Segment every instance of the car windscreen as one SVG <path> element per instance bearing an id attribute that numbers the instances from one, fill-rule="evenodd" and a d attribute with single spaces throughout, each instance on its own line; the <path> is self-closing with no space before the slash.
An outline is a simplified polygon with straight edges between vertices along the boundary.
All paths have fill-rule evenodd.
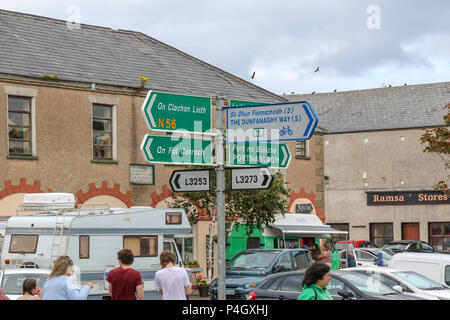
<path id="1" fill-rule="evenodd" d="M 390 252 L 385 250 L 380 250 L 379 252 L 383 253 L 382 254 L 383 260 L 391 260 L 393 256 L 393 253 Z"/>
<path id="2" fill-rule="evenodd" d="M 415 272 L 409 271 L 401 271 L 397 272 L 393 272 L 393 274 L 415 287 L 422 290 L 433 290 L 446 289 L 446 288 L 437 282 L 422 275 Z"/>
<path id="3" fill-rule="evenodd" d="M 406 243 L 397 243 L 395 244 L 389 244 L 385 245 L 385 249 L 386 248 L 390 250 L 402 251 L 410 244 Z"/>
<path id="4" fill-rule="evenodd" d="M 399 293 L 382 282 L 373 274 L 362 271 L 352 271 L 343 273 L 339 275 L 341 277 L 349 282 L 358 289 L 363 292 L 370 295 L 380 295 L 395 294 Z"/>
<path id="5" fill-rule="evenodd" d="M 1 287 L 3 294 L 16 295 L 23 295 L 23 282 L 27 279 L 37 279 L 37 288 L 42 288 L 49 275 L 47 274 L 23 273 L 18 274 L 4 274 L 1 285 Z"/>
<path id="6" fill-rule="evenodd" d="M 239 254 L 231 260 L 229 264 L 229 268 L 233 269 L 234 268 L 244 269 L 265 268 L 269 267 L 279 252 L 263 251 L 255 252 L 245 252 Z"/>

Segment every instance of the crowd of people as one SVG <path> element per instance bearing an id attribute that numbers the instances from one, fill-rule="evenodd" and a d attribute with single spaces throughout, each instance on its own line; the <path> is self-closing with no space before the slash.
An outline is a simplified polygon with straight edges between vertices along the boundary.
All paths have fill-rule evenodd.
<path id="1" fill-rule="evenodd" d="M 88 282 L 81 288 L 76 284 L 72 274 L 73 261 L 67 256 L 60 256 L 55 261 L 49 277 L 45 282 L 42 288 L 38 288 L 36 279 L 26 279 L 23 283 L 23 295 L 18 298 L 18 300 L 86 300 L 90 291 L 93 287 L 92 283 Z M 122 249 L 117 254 L 119 267 L 110 271 L 106 279 L 109 285 L 109 298 L 113 300 L 144 300 L 143 282 L 141 273 L 131 267 L 134 260 L 134 256 L 132 251 L 128 249 Z M 160 262 L 162 269 L 156 272 L 155 277 L 155 285 L 161 294 L 164 300 L 186 300 L 188 296 L 192 294 L 191 284 L 187 272 L 184 268 L 176 267 L 176 257 L 171 251 L 163 251 L 160 256 Z"/>
<path id="2" fill-rule="evenodd" d="M 17 300 L 86 300 L 90 291 L 93 287 L 92 283 L 88 282 L 81 288 L 76 284 L 72 274 L 73 261 L 67 256 L 60 256 L 55 261 L 49 277 L 44 284 L 42 289 L 37 287 L 37 281 L 33 279 L 26 279 L 23 283 L 23 295 Z M 339 255 L 333 242 L 323 242 L 321 249 L 316 243 L 313 248 L 303 247 L 310 250 L 313 259 L 315 263 L 306 270 L 302 285 L 303 289 L 297 300 L 333 300 L 326 288 L 331 280 L 330 271 L 339 269 Z M 110 271 L 106 279 L 109 284 L 109 299 L 116 300 L 144 300 L 143 280 L 140 272 L 132 268 L 134 260 L 133 252 L 127 248 L 117 252 L 119 267 Z M 155 286 L 162 296 L 163 300 L 186 300 L 188 296 L 192 294 L 191 284 L 186 270 L 176 266 L 176 257 L 171 251 L 163 251 L 160 256 L 160 264 L 162 269 L 155 273 Z M 356 266 L 353 254 L 353 246 L 350 242 L 347 252 L 348 267 Z"/>

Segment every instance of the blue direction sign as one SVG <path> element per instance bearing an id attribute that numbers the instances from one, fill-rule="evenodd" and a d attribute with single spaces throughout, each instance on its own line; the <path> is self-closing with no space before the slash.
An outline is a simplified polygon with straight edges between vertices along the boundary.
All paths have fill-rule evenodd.
<path id="1" fill-rule="evenodd" d="M 302 140 L 307 140 L 311 138 L 318 123 L 318 118 L 310 104 L 306 101 L 275 104 L 266 104 L 243 106 L 226 107 L 227 139 L 227 143 L 250 142 L 258 141 L 259 142 L 281 141 Z"/>

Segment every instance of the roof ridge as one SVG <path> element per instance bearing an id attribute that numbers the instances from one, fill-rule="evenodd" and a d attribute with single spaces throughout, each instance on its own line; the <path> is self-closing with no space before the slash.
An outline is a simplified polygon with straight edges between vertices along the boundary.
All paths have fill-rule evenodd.
<path id="1" fill-rule="evenodd" d="M 434 82 L 418 84 L 405 85 L 401 85 L 389 87 L 373 88 L 358 89 L 342 91 L 330 92 L 318 92 L 313 94 L 311 93 L 288 94 L 284 95 L 287 96 L 295 96 L 316 95 L 333 94 L 337 94 L 354 92 L 363 91 L 386 90 L 388 90 L 396 88 L 405 88 L 423 86 L 431 85 L 446 84 L 450 84 L 450 81 L 441 81 L 439 82 Z"/>
<path id="2" fill-rule="evenodd" d="M 36 15 L 32 14 L 0 9 L 0 14 L 12 15 L 20 17 L 28 18 L 32 18 L 37 20 L 46 21 L 63 24 L 65 24 L 71 21 L 59 19 L 43 16 Z M 90 29 L 95 29 L 113 31 L 118 31 L 112 28 L 99 26 L 95 25 L 80 23 L 80 26 L 89 28 Z"/>
<path id="3" fill-rule="evenodd" d="M 216 71 L 227 77 L 239 82 L 247 87 L 251 87 L 259 91 L 269 95 L 276 99 L 281 99 L 286 101 L 290 101 L 288 99 L 281 96 L 249 82 L 239 77 L 225 71 L 193 56 L 174 47 L 152 37 L 142 32 L 138 31 L 118 29 L 114 29 L 106 27 L 99 26 L 80 23 L 83 28 L 87 28 L 95 30 L 103 30 L 113 32 L 124 33 L 133 35 L 137 37 L 142 36 L 156 42 L 161 45 L 175 52 L 208 68 Z M 19 12 L 0 9 L 0 14 L 12 15 L 22 17 L 28 18 L 39 19 L 43 21 L 47 21 L 55 23 L 64 24 L 69 21 L 59 19 Z"/>
<path id="4" fill-rule="evenodd" d="M 289 100 L 281 96 L 249 82 L 224 70 L 206 62 L 195 57 L 168 44 L 161 41 L 142 32 L 136 31 L 126 31 L 131 33 L 138 34 L 157 42 L 162 45 L 182 55 L 203 65 L 207 67 L 215 70 L 229 77 L 246 85 L 254 88 L 264 92 L 273 96 L 279 99 L 280 97 L 286 101 L 290 101 Z M 124 31 L 123 29 L 119 31 Z"/>

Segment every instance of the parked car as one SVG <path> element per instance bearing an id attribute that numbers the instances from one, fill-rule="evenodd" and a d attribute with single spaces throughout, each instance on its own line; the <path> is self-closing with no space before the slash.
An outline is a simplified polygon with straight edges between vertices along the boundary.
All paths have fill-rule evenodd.
<path id="1" fill-rule="evenodd" d="M 382 248 L 388 249 L 396 253 L 407 251 L 410 252 L 435 252 L 438 250 L 434 248 L 431 245 L 426 242 L 417 240 L 400 240 L 398 241 L 392 241 L 384 245 Z"/>
<path id="2" fill-rule="evenodd" d="M 378 246 L 371 242 L 364 240 L 350 240 L 346 241 L 337 241 L 335 245 L 337 250 L 340 251 L 345 249 L 346 250 L 349 243 L 353 243 L 354 248 L 378 248 Z"/>
<path id="3" fill-rule="evenodd" d="M 450 254 L 442 253 L 424 253 L 403 252 L 394 255 L 390 263 L 390 267 L 402 270 L 414 271 L 427 277 L 441 284 L 441 285 L 450 286 Z"/>
<path id="4" fill-rule="evenodd" d="M 450 288 L 439 283 L 425 276 L 413 271 L 400 270 L 391 268 L 361 267 L 348 269 L 343 270 L 345 271 L 358 271 L 367 273 L 371 273 L 381 281 L 392 288 L 407 295 L 417 296 L 429 300 L 436 300 L 440 299 L 445 300 L 450 300 Z"/>
<path id="5" fill-rule="evenodd" d="M 49 275 L 51 270 L 47 269 L 40 269 L 21 268 L 17 269 L 6 269 L 0 271 L 0 288 L 4 296 L 11 300 L 15 300 L 23 294 L 23 284 L 24 280 L 29 278 L 36 279 L 38 288 L 42 288 Z"/>
<path id="6" fill-rule="evenodd" d="M 365 266 L 367 267 L 375 265 L 378 258 L 377 255 L 381 251 L 383 255 L 383 266 L 389 266 L 390 261 L 393 255 L 394 254 L 390 251 L 378 248 L 357 248 L 353 250 L 353 252 L 356 262 L 356 266 Z M 339 252 L 340 262 L 340 268 L 347 268 L 347 253 L 346 249 Z"/>
<path id="7" fill-rule="evenodd" d="M 331 270 L 331 280 L 327 288 L 334 300 L 423 300 L 420 298 L 406 295 L 395 290 L 380 281 L 372 275 L 358 272 L 337 270 Z M 302 291 L 301 285 L 305 272 L 303 271 L 295 271 L 276 274 L 269 276 L 247 296 L 247 300 L 296 300 Z"/>
<path id="8" fill-rule="evenodd" d="M 314 263 L 310 253 L 307 249 L 250 249 L 239 252 L 231 259 L 226 269 L 226 299 L 240 299 L 245 300 L 248 293 L 252 290 L 269 275 L 276 273 L 298 270 L 305 270 Z M 217 279 L 212 281 L 210 290 L 212 300 L 217 299 Z"/>

